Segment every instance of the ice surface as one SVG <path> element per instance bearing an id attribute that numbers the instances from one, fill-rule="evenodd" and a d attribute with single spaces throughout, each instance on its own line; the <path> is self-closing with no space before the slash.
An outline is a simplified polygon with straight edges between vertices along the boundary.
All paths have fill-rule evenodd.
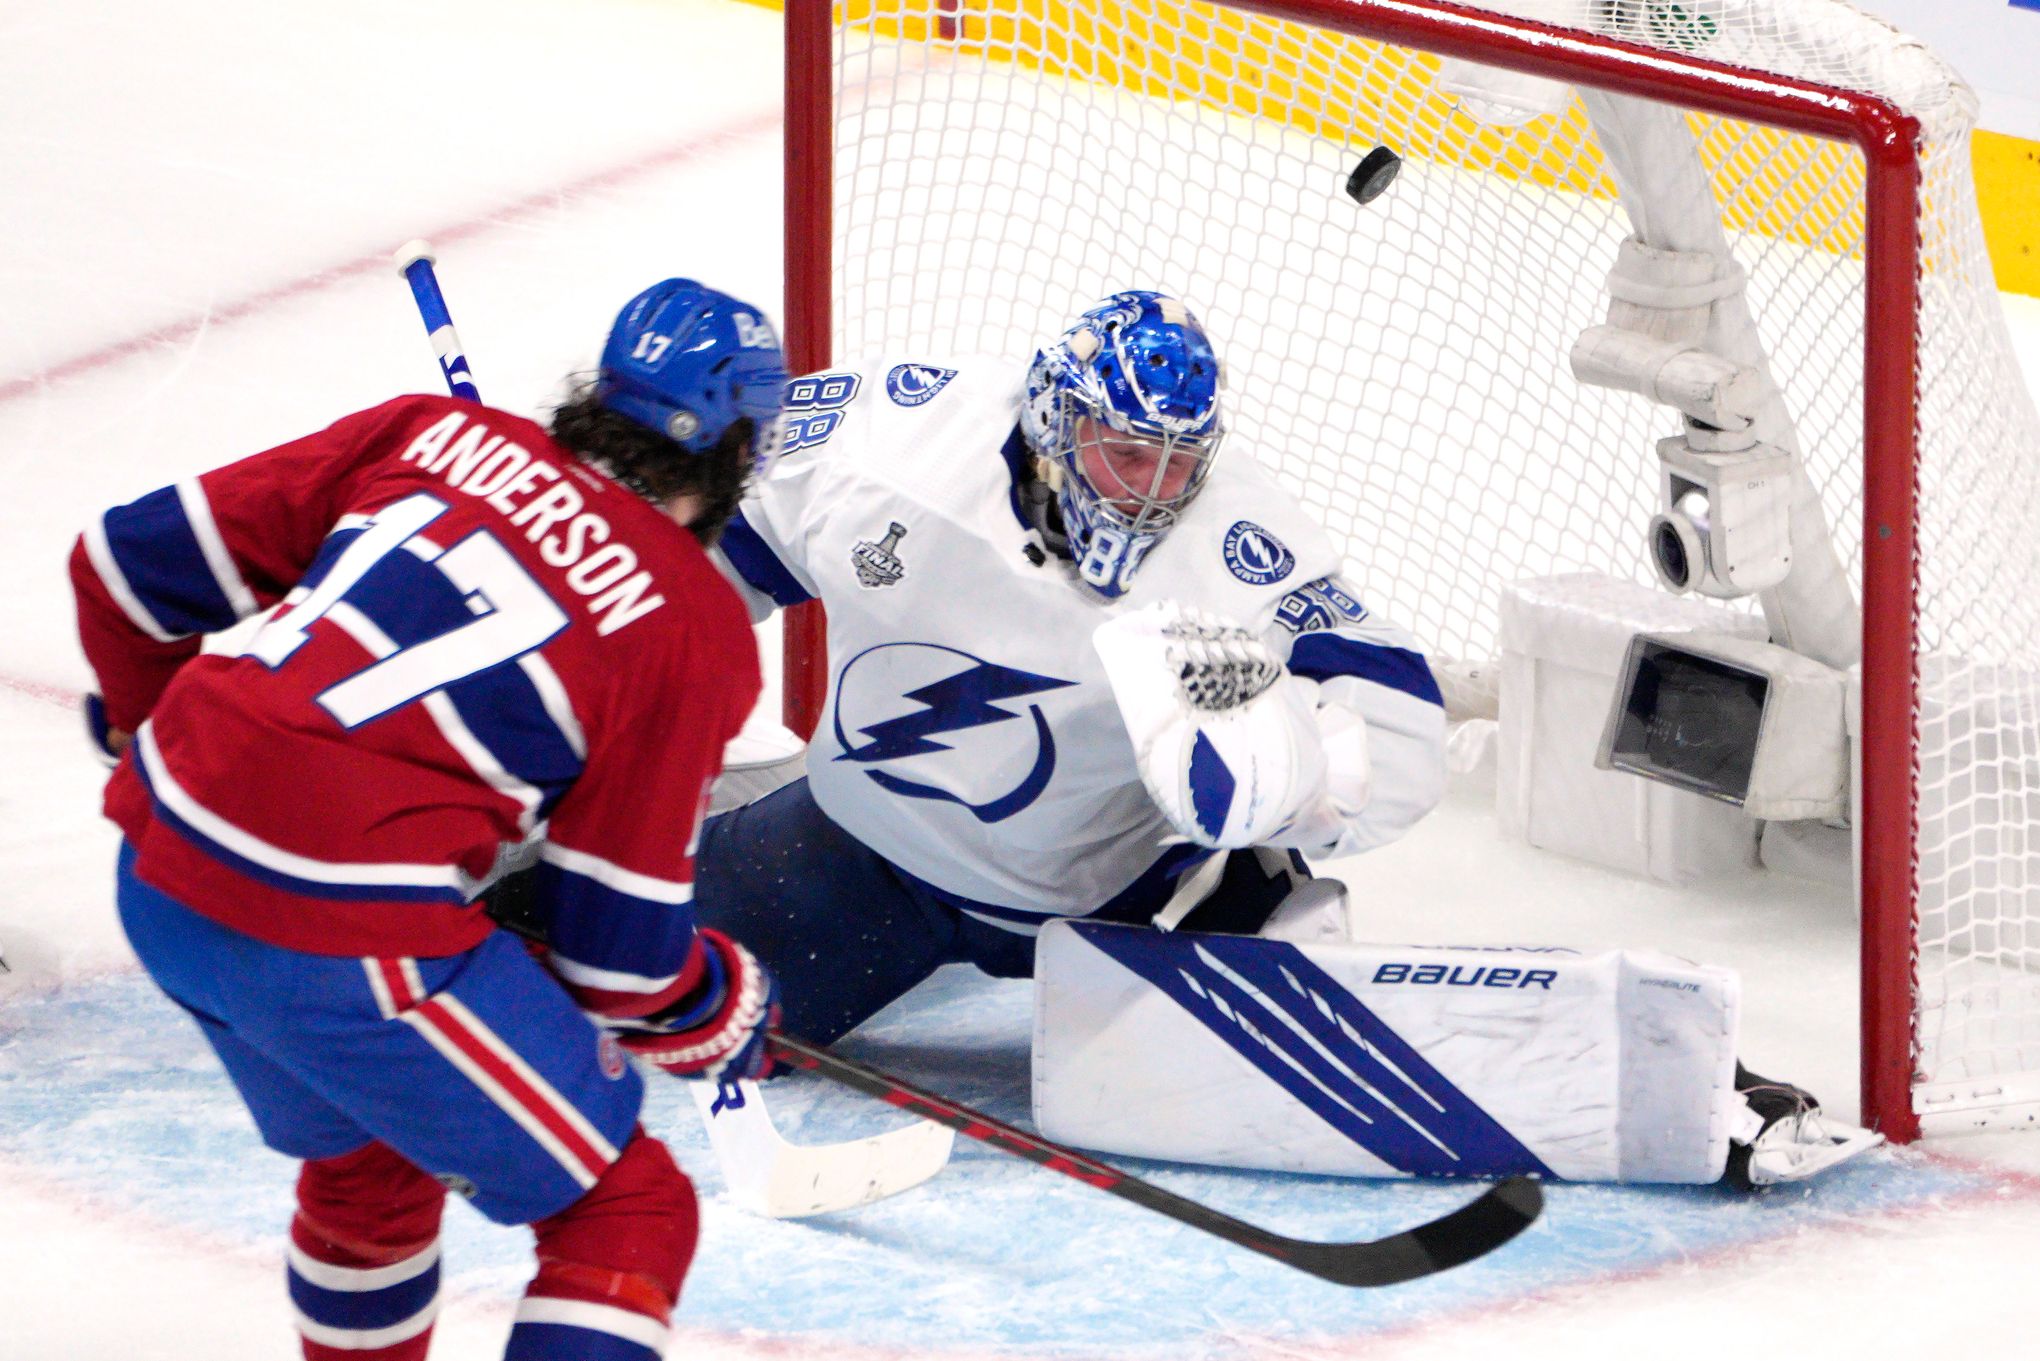
<path id="1" fill-rule="evenodd" d="M 85 754 L 70 705 L 87 677 L 72 634 L 62 556 L 91 511 L 405 390 L 430 390 L 438 376 L 386 253 L 405 238 L 429 234 L 482 390 L 499 405 L 534 410 L 565 371 L 589 362 L 612 309 L 650 279 L 686 271 L 778 308 L 777 16 L 722 0 L 453 0 L 428 7 L 374 0 L 317 10 L 236 0 L 46 0 L 0 16 L 0 152 L 8 188 L 0 246 L 0 560 L 15 576 L 0 606 L 0 938 L 13 972 L 0 977 L 0 1357 L 13 1361 L 293 1355 L 280 1277 L 291 1165 L 260 1147 L 196 1034 L 135 969 L 110 912 L 111 830 L 95 816 L 101 773 Z M 947 1172 L 898 1200 L 814 1222 L 766 1223 L 730 1210 L 680 1092 L 656 1086 L 648 1119 L 700 1178 L 707 1223 L 672 1354 L 694 1357 L 1391 1357 L 1664 1355 L 1714 1358 L 1746 1349 L 2018 1354 L 2037 1322 L 2028 1284 L 2040 1228 L 2040 1140 L 2003 1136 L 1881 1156 L 1818 1186 L 1745 1201 L 1711 1191 L 1559 1187 L 1535 1231 L 1487 1263 L 1392 1292 L 1339 1291 L 962 1140 Z M 1661 889 L 1498 842 L 1476 780 L 1405 842 L 1345 868 L 1378 939 L 1653 944 L 1742 969 L 1751 1061 L 1810 1085 L 1842 1112 L 1854 1108 L 1854 915 L 1845 894 L 1759 876 L 1699 890 Z M 1025 988 L 950 969 L 851 1043 L 854 1052 L 1011 1119 L 1025 1117 Z M 1292 1235 L 1372 1236 L 1442 1212 L 1466 1189 L 1141 1167 L 1170 1188 Z M 436 1356 L 494 1356 L 528 1267 L 523 1235 L 449 1215 L 449 1299 Z M 871 1133 L 899 1117 L 861 1098 L 797 1078 L 769 1094 L 783 1131 L 808 1141 Z M 2030 372 L 2040 372 L 2040 302 L 2009 299 Z"/>

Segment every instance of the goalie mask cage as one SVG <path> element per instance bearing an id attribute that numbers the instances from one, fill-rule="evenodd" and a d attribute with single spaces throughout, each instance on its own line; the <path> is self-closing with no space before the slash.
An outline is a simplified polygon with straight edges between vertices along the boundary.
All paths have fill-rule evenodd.
<path id="1" fill-rule="evenodd" d="M 1862 925 L 1862 1099 L 1865 1118 L 1888 1134 L 2032 1123 L 2040 1109 L 2040 438 L 1999 311 L 1968 170 L 1971 93 L 1922 47 L 1838 0 L 1255 0 L 1239 5 L 1123 0 L 787 0 L 787 324 L 795 372 L 887 351 L 1008 355 L 1015 369 L 1084 306 L 1120 287 L 1159 287 L 1190 301 L 1220 346 L 1236 449 L 1249 449 L 1325 520 L 1367 598 L 1445 658 L 1496 657 L 1501 586 L 1518 579 L 1585 570 L 1649 583 L 1645 528 L 1658 503 L 1654 441 L 1680 429 L 1672 409 L 1572 378 L 1568 350 L 1608 309 L 1606 279 L 1625 236 L 1725 252 L 1744 272 L 1750 354 L 1781 390 L 1814 509 L 1794 515 L 1795 557 L 1828 561 L 1834 588 L 1797 612 L 1831 665 L 1862 665 L 1855 824 Z M 787 718 L 812 732 L 826 686 L 822 620 L 811 606 L 788 620 Z M 1344 193 L 1347 174 L 1378 144 L 1404 158 L 1394 186 L 1365 207 Z M 1617 145 L 1637 127 L 1679 140 L 1677 154 Z M 1822 551 L 1801 554 L 1804 519 Z"/>

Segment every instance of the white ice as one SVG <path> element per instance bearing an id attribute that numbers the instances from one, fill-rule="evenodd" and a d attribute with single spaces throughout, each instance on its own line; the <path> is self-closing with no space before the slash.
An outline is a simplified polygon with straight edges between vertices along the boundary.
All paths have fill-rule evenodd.
<path id="1" fill-rule="evenodd" d="M 279 1261 L 290 1168 L 255 1147 L 197 1039 L 139 977 L 109 909 L 113 833 L 95 814 L 101 775 L 77 734 L 73 703 L 89 680 L 72 634 L 63 563 L 72 535 L 98 509 L 438 378 L 387 252 L 410 236 L 431 236 L 480 385 L 494 404 L 531 411 L 593 353 L 613 307 L 652 279 L 689 271 L 776 309 L 779 301 L 778 17 L 728 0 L 361 0 L 325 8 L 226 0 L 23 0 L 0 15 L 0 534 L 0 804 L 0 1148 L 0 1359 L 18 1361 L 291 1356 Z M 2027 1289 L 2040 1232 L 2040 1137 L 1948 1140 L 1883 1164 L 1831 1213 L 1611 1189 L 1557 1188 L 1528 1272 L 1443 1277 L 1408 1305 L 1385 1294 L 1361 1305 L 1242 1255 L 1210 1251 L 1134 1211 L 1016 1162 L 969 1153 L 915 1198 L 815 1225 L 759 1224 L 723 1206 L 687 1117 L 666 1093 L 651 1117 L 701 1177 L 709 1223 L 672 1354 L 699 1357 L 1103 1354 L 1422 1357 L 1772 1354 L 1826 1349 L 2012 1356 L 2040 1323 Z M 1846 895 L 1759 877 L 1685 892 L 1644 884 L 1499 842 L 1479 790 L 1467 786 L 1404 843 L 1344 867 L 1385 939 L 1659 945 L 1743 971 L 1749 1058 L 1854 1109 L 1854 921 Z M 920 999 L 922 1024 L 878 1026 L 870 1053 L 998 1105 L 1024 1089 L 1024 991 L 946 970 Z M 1170 1185 L 1319 1236 L 1383 1231 L 1448 1204 L 1457 1192 L 1163 1172 Z M 457 1272 L 434 1354 L 453 1359 L 496 1355 L 519 1283 L 521 1242 L 454 1210 Z M 842 1101 L 795 1086 L 783 1108 L 812 1134 L 881 1126 Z M 2029 372 L 2040 376 L 2040 301 L 2007 298 Z M 190 1177 L 192 1143 L 229 1153 Z"/>

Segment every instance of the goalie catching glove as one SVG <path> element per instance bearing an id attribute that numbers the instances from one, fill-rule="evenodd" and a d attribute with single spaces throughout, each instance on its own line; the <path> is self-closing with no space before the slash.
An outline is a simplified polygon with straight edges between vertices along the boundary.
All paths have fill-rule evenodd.
<path id="1" fill-rule="evenodd" d="M 1098 627 L 1093 639 L 1131 739 L 1143 782 L 1163 815 L 1182 836 L 1202 846 L 1233 849 L 1281 842 L 1282 834 L 1301 820 L 1316 823 L 1327 798 L 1326 734 L 1319 726 L 1314 682 L 1291 675 L 1258 636 L 1218 616 L 1169 601 L 1115 617 Z M 1356 717 L 1340 731 L 1342 786 L 1363 803 L 1366 769 L 1364 725 Z"/>
<path id="2" fill-rule="evenodd" d="M 747 949 L 719 931 L 703 927 L 696 933 L 705 958 L 702 980 L 694 989 L 663 1011 L 635 1020 L 605 1020 L 623 1048 L 672 1074 L 718 1082 L 769 1077 L 774 1067 L 767 1049 L 767 1032 L 779 1022 L 781 1009 L 778 982 Z"/>

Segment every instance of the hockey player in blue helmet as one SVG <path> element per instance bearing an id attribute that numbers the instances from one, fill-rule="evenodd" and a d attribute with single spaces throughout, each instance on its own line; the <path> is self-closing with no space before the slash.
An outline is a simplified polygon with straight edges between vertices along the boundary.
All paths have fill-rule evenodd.
<path id="1" fill-rule="evenodd" d="M 551 434 L 657 505 L 687 496 L 690 530 L 705 543 L 713 544 L 736 507 L 750 478 L 764 471 L 779 445 L 781 400 L 788 377 L 777 335 L 761 310 L 693 280 L 673 277 L 644 290 L 624 306 L 609 334 L 596 376 L 580 385 L 554 413 Z"/>
<path id="2" fill-rule="evenodd" d="M 197 1020 L 270 1147 L 302 1160 L 288 1276 L 306 1356 L 425 1361 L 439 1299 L 439 1224 L 451 1186 L 492 1221 L 532 1226 L 538 1259 L 504 1353 L 515 1358 L 656 1358 L 697 1243 L 696 1195 L 686 1175 L 641 1120 L 645 1079 L 625 1058 L 710 1082 L 763 1073 L 780 991 L 744 945 L 693 917 L 692 823 L 763 682 L 746 610 L 708 552 L 752 473 L 776 447 L 785 372 L 774 332 L 755 307 L 677 278 L 643 292 L 618 317 L 599 367 L 555 414 L 551 428 L 464 397 L 410 393 L 102 513 L 71 552 L 80 638 L 99 685 L 87 715 L 113 771 L 104 805 L 124 836 L 116 889 L 124 928 L 149 975 Z M 539 957 L 492 924 L 476 894 L 513 860 L 528 858 L 528 920 L 544 922 L 549 948 Z M 689 827 L 673 837 L 645 809 L 673 810 Z M 201 646 L 242 621 L 245 647 Z"/>
<path id="3" fill-rule="evenodd" d="M 1075 562 L 1079 578 L 1108 599 L 1122 596 L 1148 553 L 1204 486 L 1224 436 L 1219 397 L 1220 365 L 1205 331 L 1181 301 L 1152 291 L 1124 291 L 1083 314 L 1055 343 L 1037 352 L 1028 372 L 1021 430 L 1039 461 L 1039 478 L 1021 494 L 1045 539 Z"/>

